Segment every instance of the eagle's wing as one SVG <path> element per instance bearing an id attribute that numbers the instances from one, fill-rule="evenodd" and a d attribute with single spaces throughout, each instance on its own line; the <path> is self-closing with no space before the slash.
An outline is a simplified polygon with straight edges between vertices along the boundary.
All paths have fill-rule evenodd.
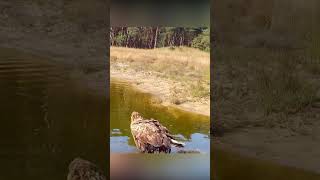
<path id="1" fill-rule="evenodd" d="M 167 135 L 166 128 L 164 129 L 158 121 L 154 120 L 144 120 L 146 121 L 142 121 L 135 123 L 132 124 L 131 127 L 132 134 L 138 146 L 142 147 L 143 145 L 148 144 L 157 147 L 163 146 L 170 147 L 170 139 Z"/>
<path id="2" fill-rule="evenodd" d="M 160 129 L 162 129 L 160 130 L 166 134 L 166 136 L 167 136 L 171 138 L 172 139 L 176 139 L 172 136 L 174 135 L 171 135 L 169 131 L 166 127 L 161 124 L 160 123 L 159 121 L 152 119 L 149 121 L 153 121 L 156 126 Z"/>

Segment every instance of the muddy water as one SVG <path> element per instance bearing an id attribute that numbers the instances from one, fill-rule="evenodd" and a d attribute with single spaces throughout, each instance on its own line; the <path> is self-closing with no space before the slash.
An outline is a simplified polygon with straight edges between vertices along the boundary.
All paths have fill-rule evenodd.
<path id="1" fill-rule="evenodd" d="M 66 179 L 68 169 L 68 165 L 72 159 L 79 156 L 85 158 L 105 167 L 107 154 L 106 136 L 104 124 L 107 111 L 105 98 L 95 96 L 94 92 L 87 90 L 87 87 L 81 83 L 81 78 L 75 78 L 70 75 L 70 70 L 51 61 L 28 54 L 23 53 L 10 49 L 0 49 L 0 119 L 1 123 L 0 128 L 0 179 Z"/>

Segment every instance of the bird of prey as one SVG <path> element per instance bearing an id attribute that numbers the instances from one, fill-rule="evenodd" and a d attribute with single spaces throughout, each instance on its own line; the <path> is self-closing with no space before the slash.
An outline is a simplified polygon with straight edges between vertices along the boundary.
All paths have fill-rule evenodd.
<path id="1" fill-rule="evenodd" d="M 133 112 L 131 115 L 131 124 L 130 126 L 132 135 L 134 139 L 134 141 L 137 147 L 141 152 L 146 153 L 170 153 L 171 151 L 171 145 L 173 145 L 179 147 L 184 147 L 183 143 L 176 140 L 174 138 L 169 132 L 167 128 L 165 126 L 161 125 L 159 121 L 154 119 L 146 119 L 141 116 L 138 112 Z"/>

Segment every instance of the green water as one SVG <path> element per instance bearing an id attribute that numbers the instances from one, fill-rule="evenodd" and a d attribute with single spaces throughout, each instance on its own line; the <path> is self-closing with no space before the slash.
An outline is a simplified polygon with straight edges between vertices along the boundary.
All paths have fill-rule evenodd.
<path id="1" fill-rule="evenodd" d="M 0 180 L 15 179 L 44 179 L 49 180 L 66 179 L 69 164 L 74 158 L 79 156 L 92 161 L 102 167 L 106 167 L 107 147 L 106 139 L 108 136 L 105 128 L 107 124 L 106 120 L 107 114 L 106 101 L 105 97 L 96 96 L 94 91 L 88 90 L 84 83 L 77 83 L 81 78 L 77 79 L 73 78 L 69 75 L 70 70 L 63 67 L 52 61 L 28 54 L 23 53 L 10 49 L 0 49 L 0 120 L 1 124 L 0 129 L 0 167 L 1 171 L 0 176 Z"/>
<path id="2" fill-rule="evenodd" d="M 209 117 L 184 111 L 171 107 L 165 107 L 155 102 L 153 97 L 149 94 L 140 92 L 135 89 L 126 82 L 113 79 L 111 80 L 110 95 L 110 138 L 110 146 L 111 152 L 122 153 L 137 152 L 135 145 L 130 132 L 130 116 L 133 111 L 138 111 L 144 118 L 153 118 L 159 120 L 162 124 L 168 128 L 171 133 L 179 137 L 180 140 L 186 143 L 185 149 L 192 150 L 200 150 L 201 153 L 210 154 L 210 141 L 209 136 L 210 122 Z M 173 152 L 177 150 L 179 149 L 173 149 Z"/>

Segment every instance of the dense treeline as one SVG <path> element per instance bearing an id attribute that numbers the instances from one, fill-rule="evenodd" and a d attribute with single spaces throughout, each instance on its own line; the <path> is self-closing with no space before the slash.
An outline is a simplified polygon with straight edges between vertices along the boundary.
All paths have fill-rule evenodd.
<path id="1" fill-rule="evenodd" d="M 174 27 L 111 27 L 110 32 L 110 42 L 111 46 L 118 46 L 134 48 L 152 49 L 153 48 L 176 46 L 185 46 L 197 48 L 206 51 L 210 51 L 210 29 L 203 27 L 194 28 Z"/>

